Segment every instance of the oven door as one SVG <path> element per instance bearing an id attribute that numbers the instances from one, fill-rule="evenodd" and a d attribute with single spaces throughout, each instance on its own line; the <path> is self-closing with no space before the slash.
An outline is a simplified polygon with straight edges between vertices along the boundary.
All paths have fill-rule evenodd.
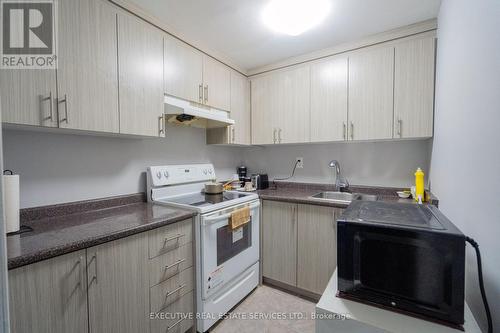
<path id="1" fill-rule="evenodd" d="M 259 260 L 259 209 L 260 205 L 259 201 L 253 201 L 216 212 L 201 216 L 201 230 L 200 234 L 201 248 L 201 262 L 202 298 L 206 299 L 242 273 Z M 250 207 L 251 220 L 242 227 L 231 232 L 228 224 L 232 212 L 246 206 Z"/>

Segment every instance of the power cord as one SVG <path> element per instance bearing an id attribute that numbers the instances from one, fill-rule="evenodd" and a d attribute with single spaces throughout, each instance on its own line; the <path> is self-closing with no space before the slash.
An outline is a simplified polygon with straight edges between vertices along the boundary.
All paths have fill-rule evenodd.
<path id="1" fill-rule="evenodd" d="M 465 238 L 467 242 L 469 242 L 474 248 L 476 253 L 477 259 L 478 270 L 478 274 L 480 290 L 485 309 L 487 318 L 488 326 L 488 333 L 493 333 L 493 326 L 492 319 L 489 307 L 486 296 L 483 279 L 482 269 L 481 256 L 478 243 L 473 239 L 469 237 L 466 236 Z"/>
<path id="2" fill-rule="evenodd" d="M 280 181 L 287 180 L 293 177 L 295 173 L 297 166 L 300 161 L 298 160 L 297 160 L 293 168 L 292 172 L 290 176 L 285 178 L 274 178 L 273 181 L 273 185 L 276 187 L 275 181 Z"/>

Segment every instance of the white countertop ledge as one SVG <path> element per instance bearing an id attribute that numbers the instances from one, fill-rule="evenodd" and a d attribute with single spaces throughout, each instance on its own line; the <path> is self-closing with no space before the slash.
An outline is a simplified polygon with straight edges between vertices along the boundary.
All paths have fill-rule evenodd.
<path id="1" fill-rule="evenodd" d="M 337 271 L 335 270 L 320 300 L 316 306 L 316 314 L 330 313 L 349 316 L 347 320 L 333 319 L 324 319 L 316 318 L 316 333 L 338 332 L 347 333 L 380 333 L 384 332 L 397 333 L 458 333 L 462 331 L 424 320 L 390 311 L 356 302 L 336 297 L 337 289 Z M 482 333 L 470 310 L 467 304 L 465 304 L 465 318 L 464 329 L 466 333 Z"/>

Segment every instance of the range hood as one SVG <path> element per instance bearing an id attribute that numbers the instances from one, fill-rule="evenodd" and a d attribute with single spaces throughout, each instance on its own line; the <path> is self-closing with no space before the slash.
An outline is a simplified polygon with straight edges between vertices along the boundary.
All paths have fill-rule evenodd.
<path id="1" fill-rule="evenodd" d="M 230 119 L 228 112 L 209 107 L 199 104 L 190 102 L 170 96 L 165 96 L 164 101 L 164 112 L 167 116 L 167 121 L 170 123 L 201 128 L 217 128 L 226 127 L 235 123 L 234 120 Z"/>

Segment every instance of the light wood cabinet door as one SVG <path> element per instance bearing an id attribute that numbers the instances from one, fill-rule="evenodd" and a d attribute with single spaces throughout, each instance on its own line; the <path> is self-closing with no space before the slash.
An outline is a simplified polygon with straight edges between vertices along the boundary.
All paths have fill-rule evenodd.
<path id="1" fill-rule="evenodd" d="M 393 138 L 393 83 L 394 61 L 394 47 L 377 47 L 377 48 L 359 51 L 349 57 L 349 126 L 348 131 L 350 140 L 365 140 L 388 139 Z"/>
<path id="2" fill-rule="evenodd" d="M 263 270 L 263 276 L 280 282 L 295 286 L 297 281 L 296 271 L 297 265 L 297 205 L 293 204 L 264 200 L 262 207 L 262 212 L 263 216 L 262 220 L 263 254 L 262 252 Z"/>
<path id="3" fill-rule="evenodd" d="M 230 115 L 231 119 L 235 120 L 235 125 L 232 126 L 231 131 L 232 143 L 243 145 L 250 145 L 250 125 L 251 121 L 250 112 L 250 87 L 249 80 L 244 76 L 233 71 L 231 73 L 231 102 Z"/>
<path id="4" fill-rule="evenodd" d="M 400 43 L 395 45 L 394 120 L 394 138 L 407 138 L 430 137 L 433 135 L 434 94 L 435 56 L 435 37 L 428 37 L 426 38 L 415 39 Z"/>
<path id="5" fill-rule="evenodd" d="M 278 107 L 277 111 L 278 119 L 277 125 L 278 129 L 278 139 L 279 143 L 302 143 L 310 141 L 309 126 L 310 128 L 310 65 L 293 68 L 279 73 L 278 76 L 278 87 L 277 91 Z"/>
<path id="6" fill-rule="evenodd" d="M 90 333 L 106 333 L 110 332 L 125 333 L 147 332 L 149 327 L 149 285 L 148 262 L 148 233 L 142 233 L 87 249 L 88 292 L 89 314 Z"/>
<path id="7" fill-rule="evenodd" d="M 202 90 L 203 80 L 203 54 L 185 43 L 170 35 L 164 35 L 164 74 L 165 90 L 166 94 L 181 98 L 187 100 L 199 103 L 203 103 L 203 94 Z"/>
<path id="8" fill-rule="evenodd" d="M 307 205 L 298 205 L 298 246 L 297 254 L 298 258 L 297 263 L 297 287 L 304 289 L 317 294 L 322 294 L 336 267 L 337 262 L 336 220 L 340 215 L 342 210 L 337 208 Z"/>
<path id="9" fill-rule="evenodd" d="M 165 132 L 164 127 L 165 123 L 163 115 L 164 105 L 163 62 L 163 33 L 159 30 L 136 17 L 124 12 L 118 12 L 118 39 L 119 85 L 120 133 L 147 136 L 164 136 Z"/>
<path id="10" fill-rule="evenodd" d="M 2 122 L 6 123 L 28 125 L 50 127 L 57 127 L 56 91 L 56 74 L 55 70 L 35 70 L 13 69 L 0 69 L 0 91 L 2 115 Z"/>
<path id="11" fill-rule="evenodd" d="M 347 57 L 333 57 L 311 65 L 311 120 L 310 124 L 311 142 L 343 141 L 347 140 L 348 90 L 348 61 Z"/>
<path id="12" fill-rule="evenodd" d="M 17 333 L 65 333 L 69 332 L 82 333 L 88 333 L 86 268 L 85 264 L 85 251 L 80 251 L 57 257 L 30 265 L 15 269 L 9 271 L 9 299 L 11 331 Z"/>
<path id="13" fill-rule="evenodd" d="M 252 144 L 256 145 L 263 144 L 270 144 L 277 143 L 277 131 L 276 124 L 279 116 L 277 112 L 279 100 L 277 97 L 278 96 L 279 88 L 277 77 L 274 75 L 269 74 L 251 79 L 251 136 Z"/>
<path id="14" fill-rule="evenodd" d="M 119 133 L 118 86 L 118 67 L 117 44 L 116 11 L 109 3 L 99 0 L 66 0 L 60 2 L 59 17 L 58 67 L 57 72 L 59 113 L 60 127 L 84 130 Z"/>
<path id="15" fill-rule="evenodd" d="M 223 110 L 230 111 L 230 91 L 231 71 L 227 66 L 208 56 L 204 55 L 203 58 L 203 76 L 204 90 L 203 94 L 204 98 L 204 104 Z"/>

